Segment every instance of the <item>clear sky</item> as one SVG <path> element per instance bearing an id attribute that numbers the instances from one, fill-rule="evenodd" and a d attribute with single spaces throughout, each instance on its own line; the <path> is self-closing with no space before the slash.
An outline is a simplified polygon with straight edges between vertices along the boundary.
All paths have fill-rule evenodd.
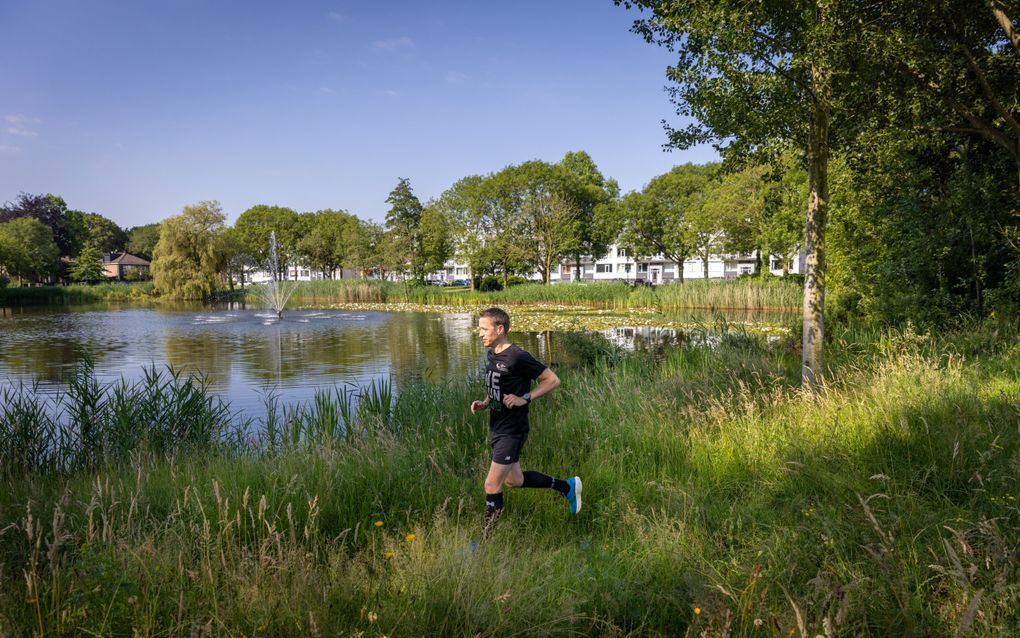
<path id="1" fill-rule="evenodd" d="M 679 163 L 715 160 L 712 148 L 664 153 L 662 119 L 678 122 L 663 86 L 671 55 L 628 31 L 636 13 L 614 6 L 611 0 L 419 1 L 390 2 L 173 0 L 2 0 L 0 14 L 0 201 L 12 201 L 20 192 L 61 194 L 72 208 L 102 213 L 124 227 L 158 221 L 201 199 L 219 199 L 230 223 L 252 204 L 276 204 L 302 211 L 341 209 L 380 222 L 387 209 L 385 199 L 400 177 L 407 177 L 421 200 L 437 196 L 462 176 L 486 173 L 533 158 L 556 162 L 569 150 L 587 150 L 605 175 L 616 178 L 626 193 Z"/>

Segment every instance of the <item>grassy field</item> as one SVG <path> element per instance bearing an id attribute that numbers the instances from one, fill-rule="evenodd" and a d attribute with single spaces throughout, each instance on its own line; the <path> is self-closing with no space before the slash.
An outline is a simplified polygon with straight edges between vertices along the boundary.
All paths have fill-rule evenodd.
<path id="1" fill-rule="evenodd" d="M 134 387 L 104 388 L 87 382 L 64 404 L 71 433 L 63 433 L 28 396 L 9 389 L 0 418 L 5 456 L 0 476 L 0 635 L 104 635 L 541 636 L 552 635 L 667 636 L 1016 635 L 1020 630 L 1020 485 L 1020 327 L 988 322 L 936 337 L 908 330 L 833 334 L 827 388 L 814 400 L 800 395 L 796 346 L 736 332 L 657 356 L 621 354 L 595 339 L 573 335 L 573 367 L 560 366 L 563 387 L 536 402 L 524 466 L 561 476 L 578 473 L 585 479 L 585 510 L 571 518 L 563 498 L 547 490 L 510 490 L 503 518 L 491 538 L 474 548 L 481 532 L 482 480 L 487 462 L 485 418 L 468 414 L 467 405 L 483 391 L 475 381 L 364 389 L 357 405 L 343 388 L 298 410 L 270 410 L 258 436 L 245 435 L 198 386 L 164 375 Z"/>

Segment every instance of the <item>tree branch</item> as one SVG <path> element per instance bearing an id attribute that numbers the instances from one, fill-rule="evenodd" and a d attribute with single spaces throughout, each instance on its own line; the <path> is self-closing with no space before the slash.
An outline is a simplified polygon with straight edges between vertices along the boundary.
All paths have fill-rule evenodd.
<path id="1" fill-rule="evenodd" d="M 1020 32 L 1015 31 L 1011 19 L 1005 14 L 1003 3 L 999 0 L 988 0 L 987 3 L 994 16 L 1009 40 L 1019 54 L 1020 52 Z"/>
<path id="2" fill-rule="evenodd" d="M 938 83 L 911 69 L 906 65 L 901 63 L 900 68 L 906 75 L 931 92 L 951 109 L 966 120 L 986 139 L 1005 148 L 1015 157 L 1020 151 L 1015 142 L 992 125 L 984 121 L 950 96 L 944 93 Z"/>
<path id="3" fill-rule="evenodd" d="M 972 53 L 964 46 L 960 46 L 959 48 L 967 60 L 969 66 L 976 76 L 984 94 L 993 107 L 1014 131 L 1016 135 L 1020 136 L 1020 125 L 1010 112 L 999 102 L 988 82 L 987 77 L 978 64 Z"/>

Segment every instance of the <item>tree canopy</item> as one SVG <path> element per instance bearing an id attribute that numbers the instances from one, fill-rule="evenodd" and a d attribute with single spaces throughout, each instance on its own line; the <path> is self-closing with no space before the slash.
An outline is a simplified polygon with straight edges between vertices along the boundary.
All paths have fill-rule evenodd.
<path id="1" fill-rule="evenodd" d="M 160 229 L 160 238 L 154 250 L 151 268 L 155 285 L 160 294 L 170 298 L 189 299 L 204 299 L 218 288 L 218 274 L 223 266 L 225 254 L 223 236 L 225 218 L 217 201 L 204 201 L 192 206 L 184 207 L 182 214 L 163 220 Z"/>

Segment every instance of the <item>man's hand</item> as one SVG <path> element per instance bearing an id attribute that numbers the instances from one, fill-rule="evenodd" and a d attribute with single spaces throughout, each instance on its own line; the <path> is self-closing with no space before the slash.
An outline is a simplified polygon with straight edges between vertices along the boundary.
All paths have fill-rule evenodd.
<path id="1" fill-rule="evenodd" d="M 502 401 L 507 408 L 511 408 L 520 407 L 528 404 L 528 401 L 521 397 L 511 394 L 505 394 Z"/>
<path id="2" fill-rule="evenodd" d="M 471 403 L 470 408 L 471 413 L 474 414 L 480 411 L 487 409 L 489 405 L 489 399 L 487 399 L 482 401 L 476 400 Z"/>

